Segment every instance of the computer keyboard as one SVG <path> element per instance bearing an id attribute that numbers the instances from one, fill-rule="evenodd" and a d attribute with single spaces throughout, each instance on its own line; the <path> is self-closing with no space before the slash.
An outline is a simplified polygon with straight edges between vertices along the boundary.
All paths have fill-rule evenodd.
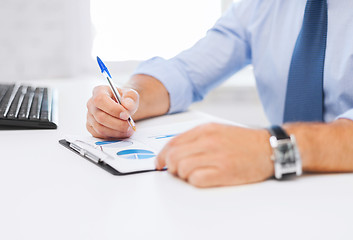
<path id="1" fill-rule="evenodd" d="M 46 129 L 57 129 L 56 110 L 55 108 L 56 104 L 56 98 L 53 89 L 46 87 L 36 87 L 19 84 L 0 84 L 0 129 L 21 129 L 25 128 Z"/>

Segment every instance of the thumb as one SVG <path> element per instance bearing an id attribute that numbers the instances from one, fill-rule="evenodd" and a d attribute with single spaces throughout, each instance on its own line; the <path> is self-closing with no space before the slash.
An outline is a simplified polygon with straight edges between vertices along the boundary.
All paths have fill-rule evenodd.
<path id="1" fill-rule="evenodd" d="M 121 91 L 122 97 L 121 101 L 124 108 L 128 110 L 131 115 L 132 115 L 137 111 L 139 103 L 139 95 L 135 90 L 131 89 L 122 89 Z"/>

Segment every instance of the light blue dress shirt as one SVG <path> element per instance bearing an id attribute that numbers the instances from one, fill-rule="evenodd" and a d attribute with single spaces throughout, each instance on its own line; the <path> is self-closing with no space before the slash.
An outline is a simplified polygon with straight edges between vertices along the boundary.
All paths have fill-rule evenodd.
<path id="1" fill-rule="evenodd" d="M 285 97 L 289 69 L 294 47 L 302 25 L 306 0 L 244 0 L 233 5 L 217 22 L 213 28 L 208 31 L 206 36 L 198 42 L 191 48 L 168 60 L 156 57 L 142 63 L 133 74 L 144 74 L 152 76 L 161 81 L 167 89 L 170 95 L 171 104 L 169 112 L 172 113 L 186 110 L 192 102 L 201 100 L 210 90 L 220 84 L 230 76 L 248 64 L 253 64 L 259 95 L 268 118 L 272 124 L 281 124 L 283 120 Z M 353 119 L 353 0 L 328 0 L 328 34 L 324 75 L 324 120 L 328 122 L 340 118 Z"/>

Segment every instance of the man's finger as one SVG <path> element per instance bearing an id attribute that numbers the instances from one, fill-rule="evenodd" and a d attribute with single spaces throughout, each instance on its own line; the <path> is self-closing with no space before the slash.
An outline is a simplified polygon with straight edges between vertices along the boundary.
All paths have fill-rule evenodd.
<path id="1" fill-rule="evenodd" d="M 90 105 L 89 107 L 88 105 L 89 111 L 89 113 L 94 117 L 97 122 L 109 128 L 121 131 L 122 132 L 127 132 L 130 126 L 126 120 L 124 120 L 114 117 L 99 109 L 92 105 Z"/>
<path id="2" fill-rule="evenodd" d="M 134 114 L 137 110 L 139 103 L 139 96 L 137 92 L 135 90 L 131 89 L 124 89 L 122 92 L 122 105 L 131 113 L 129 114 Z"/>
<path id="3" fill-rule="evenodd" d="M 94 95 L 88 102 L 87 106 L 89 109 L 89 110 L 93 107 L 95 107 L 101 110 L 114 117 L 119 118 L 120 118 L 120 114 L 123 112 L 127 112 L 127 110 L 122 106 L 111 98 L 109 95 L 105 94 L 101 94 L 97 95 Z"/>
<path id="4" fill-rule="evenodd" d="M 174 151 L 173 154 L 178 154 L 179 158 L 194 152 L 201 152 L 208 149 L 204 149 L 210 145 L 203 141 L 208 141 L 207 136 L 210 132 L 214 131 L 220 125 L 211 123 L 209 124 L 204 124 L 196 127 L 184 133 L 183 133 L 169 141 L 159 154 L 156 159 L 156 168 L 160 170 L 166 165 L 166 158 L 168 153 L 169 155 L 172 149 L 184 146 L 187 146 L 188 151 Z"/>
<path id="5" fill-rule="evenodd" d="M 132 99 L 130 98 L 123 98 L 122 100 L 122 104 L 124 108 L 128 110 L 131 115 L 135 113 L 137 109 L 138 104 Z"/>
<path id="6" fill-rule="evenodd" d="M 103 138 L 125 138 L 131 136 L 133 132 L 133 130 L 128 132 L 124 131 L 121 131 L 109 128 L 97 122 L 92 114 L 88 113 L 87 120 L 88 123 L 94 130 L 98 135 L 103 136 Z"/>
<path id="7" fill-rule="evenodd" d="M 214 163 L 214 159 L 209 157 L 213 152 L 209 151 L 207 144 L 205 144 L 205 139 L 199 139 L 190 143 L 182 143 L 176 146 L 172 146 L 172 147 L 166 150 L 165 157 L 165 162 L 168 167 L 169 172 L 173 174 L 179 174 L 179 170 L 181 162 L 190 162 L 191 166 L 195 168 L 198 166 L 207 165 Z M 182 174 L 187 170 L 183 167 L 187 167 L 186 163 L 181 165 L 183 166 Z M 184 173 L 188 175 L 188 172 Z M 181 175 L 184 176 L 186 175 Z"/>
<path id="8" fill-rule="evenodd" d="M 180 160 L 175 166 L 176 170 L 176 174 L 182 179 L 187 180 L 192 173 L 193 172 L 197 169 L 200 168 L 212 167 L 216 167 L 216 164 L 215 159 L 209 156 L 210 153 L 200 153 L 202 154 L 197 154 Z"/>
<path id="9" fill-rule="evenodd" d="M 156 159 L 156 168 L 160 170 L 164 168 L 166 164 L 166 160 L 167 154 L 169 154 L 173 149 L 180 148 L 187 146 L 186 147 L 187 150 L 183 151 L 181 150 L 177 151 L 173 151 L 172 157 L 174 153 L 175 154 L 178 154 L 178 158 L 180 158 L 187 155 L 191 153 L 199 152 L 201 150 L 200 149 L 192 144 L 190 143 L 195 143 L 199 137 L 199 131 L 196 131 L 195 128 L 190 130 L 175 137 L 167 143 L 158 155 Z"/>
<path id="10" fill-rule="evenodd" d="M 220 172 L 217 168 L 211 167 L 207 167 L 205 168 L 199 168 L 192 172 L 188 178 L 187 181 L 191 184 L 197 187 L 203 188 L 206 187 L 213 187 L 220 186 L 222 177 Z"/>
<path id="11" fill-rule="evenodd" d="M 104 138 L 104 136 L 97 133 L 95 131 L 88 121 L 86 123 L 86 127 L 89 132 L 90 133 L 91 133 L 93 137 L 100 138 Z"/>

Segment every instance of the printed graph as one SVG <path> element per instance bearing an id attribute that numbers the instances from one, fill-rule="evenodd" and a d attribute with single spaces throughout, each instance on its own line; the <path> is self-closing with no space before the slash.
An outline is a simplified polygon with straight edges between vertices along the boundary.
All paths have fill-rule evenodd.
<path id="1" fill-rule="evenodd" d="M 179 134 L 170 134 L 166 135 L 162 135 L 150 137 L 151 138 L 153 138 L 157 140 L 162 139 L 171 138 L 176 136 Z"/>
<path id="2" fill-rule="evenodd" d="M 131 141 L 119 140 L 112 140 L 110 141 L 101 141 L 95 142 L 95 145 L 98 146 L 112 148 L 120 148 L 129 146 L 133 144 Z"/>
<path id="3" fill-rule="evenodd" d="M 118 152 L 117 155 L 122 158 L 127 159 L 133 159 L 137 160 L 142 159 L 147 159 L 152 158 L 156 156 L 152 151 L 141 149 L 130 149 L 126 150 L 123 150 Z"/>

